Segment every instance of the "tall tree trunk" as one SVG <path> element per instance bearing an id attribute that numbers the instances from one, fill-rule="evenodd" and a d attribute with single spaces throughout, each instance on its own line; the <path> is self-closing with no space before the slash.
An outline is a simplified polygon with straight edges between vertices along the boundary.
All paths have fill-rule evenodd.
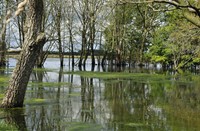
<path id="1" fill-rule="evenodd" d="M 88 35 L 87 33 L 88 29 L 88 21 L 89 23 L 88 19 L 89 21 L 88 16 L 88 3 L 89 1 L 87 0 L 85 0 L 81 3 L 83 4 L 83 8 L 81 16 L 82 30 L 82 40 L 81 55 L 79 61 L 79 68 L 81 68 L 82 64 L 85 68 L 85 64 L 88 56 L 88 47 L 89 49 L 88 45 L 88 41 L 87 36 L 88 38 L 87 34 Z"/>
<path id="2" fill-rule="evenodd" d="M 87 50 L 87 47 L 86 49 L 87 45 L 87 37 L 86 39 L 87 32 L 86 25 L 84 22 L 83 26 L 82 35 L 82 41 L 81 52 L 79 61 L 78 65 L 80 69 L 83 64 L 83 59 L 85 58 L 82 58 L 88 54 L 86 54 Z"/>
<path id="3" fill-rule="evenodd" d="M 70 4 L 69 2 L 68 5 L 69 7 L 64 9 L 67 15 L 66 18 L 67 16 L 67 20 L 64 21 L 66 21 L 69 34 L 70 51 L 71 53 L 69 56 L 70 59 L 71 57 L 71 61 L 69 59 L 69 65 L 70 63 L 71 62 L 72 70 L 74 70 L 75 62 L 74 46 L 73 37 L 73 24 L 77 22 L 74 22 L 75 13 L 76 11 L 74 10 L 75 2 L 74 0 L 70 0 Z"/>
<path id="4" fill-rule="evenodd" d="M 60 31 L 56 32 L 58 33 L 58 37 L 59 51 L 60 65 L 60 67 L 63 67 L 64 65 L 64 55 L 62 47 L 61 33 Z"/>
<path id="5" fill-rule="evenodd" d="M 100 32 L 99 44 L 99 48 L 100 50 L 97 57 L 98 62 L 98 66 L 102 65 L 101 64 L 101 60 L 102 50 L 102 43 L 101 45 L 102 41 L 102 34 L 104 33 Z"/>
<path id="6" fill-rule="evenodd" d="M 0 39 L 0 65 L 1 67 L 6 65 L 6 49 L 5 36 L 4 39 L 3 37 L 1 41 Z"/>
<path id="7" fill-rule="evenodd" d="M 26 90 L 30 75 L 35 64 L 38 56 L 46 41 L 44 32 L 42 27 L 43 19 L 42 20 L 43 14 L 43 0 L 29 0 L 28 4 L 29 4 L 28 20 L 27 24 L 28 30 L 25 36 L 25 40 L 23 46 L 20 56 L 20 58 L 16 66 L 12 76 L 5 96 L 2 102 L 1 107 L 6 108 L 18 107 L 22 107 L 23 105 Z"/>
<path id="8" fill-rule="evenodd" d="M 105 66 L 106 62 L 106 58 L 108 53 L 106 52 L 108 51 L 105 51 L 101 62 L 101 66 Z"/>
<path id="9" fill-rule="evenodd" d="M 89 54 L 89 48 L 90 48 L 88 44 L 87 42 L 87 48 L 85 50 L 84 56 L 85 54 L 83 61 L 83 66 L 85 69 L 86 64 Z"/>
<path id="10" fill-rule="evenodd" d="M 0 31 L 0 66 L 5 66 L 6 64 L 6 44 L 5 40 L 6 34 L 6 28 L 7 22 L 6 22 L 9 18 L 11 16 L 5 15 L 5 18 L 3 22 L 2 29 Z M 8 1 L 6 1 L 6 11 L 8 7 Z M 6 14 L 9 12 L 5 11 L 8 12 L 4 14 Z"/>
<path id="11" fill-rule="evenodd" d="M 57 33 L 58 37 L 58 44 L 59 48 L 58 46 L 59 51 L 60 65 L 60 67 L 63 67 L 64 65 L 64 56 L 62 44 L 61 35 L 61 10 L 62 12 L 61 8 L 62 10 L 61 3 L 57 9 L 56 16 Z"/>
<path id="12" fill-rule="evenodd" d="M 46 60 L 48 56 L 48 52 L 43 51 L 43 48 L 41 48 L 40 54 L 37 59 L 36 64 L 37 68 L 42 68 L 43 67 Z"/>
<path id="13" fill-rule="evenodd" d="M 72 32 L 72 28 L 69 29 L 70 39 L 71 50 L 72 62 L 72 67 L 73 69 L 75 64 L 74 55 L 74 51 L 73 38 L 72 39 L 73 35 Z"/>
<path id="14" fill-rule="evenodd" d="M 37 68 L 43 68 L 45 62 L 48 56 L 48 51 L 44 51 L 42 47 L 39 55 L 36 61 L 36 64 Z M 42 22 L 43 21 L 41 26 L 43 26 L 40 28 L 44 29 L 45 28 L 45 24 L 46 18 L 45 11 L 43 14 L 42 20 L 43 18 Z M 49 46 L 48 47 L 49 49 Z"/>
<path id="15" fill-rule="evenodd" d="M 91 53 L 92 67 L 96 66 L 95 65 L 95 61 L 94 50 L 95 34 L 95 30 L 96 32 L 95 27 L 95 20 L 94 13 L 90 13 L 93 14 L 89 17 L 91 17 L 90 20 L 91 18 L 90 23 L 91 21 L 90 26 L 90 43 Z"/>

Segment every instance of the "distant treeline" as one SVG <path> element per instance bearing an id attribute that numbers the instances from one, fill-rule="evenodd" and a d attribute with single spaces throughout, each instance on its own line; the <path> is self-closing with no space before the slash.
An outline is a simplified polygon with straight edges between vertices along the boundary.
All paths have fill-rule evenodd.
<path id="1" fill-rule="evenodd" d="M 94 50 L 94 55 L 97 56 L 103 56 L 105 52 L 102 50 Z M 17 55 L 22 51 L 19 50 L 11 50 L 7 51 L 8 54 Z M 59 55 L 59 52 L 57 51 L 44 51 L 44 53 L 49 54 L 55 55 Z M 81 55 L 81 51 L 76 51 L 78 52 L 73 52 L 73 55 L 80 56 Z M 72 52 L 63 52 L 64 55 L 72 55 Z M 89 56 L 91 52 L 89 52 L 88 54 Z"/>

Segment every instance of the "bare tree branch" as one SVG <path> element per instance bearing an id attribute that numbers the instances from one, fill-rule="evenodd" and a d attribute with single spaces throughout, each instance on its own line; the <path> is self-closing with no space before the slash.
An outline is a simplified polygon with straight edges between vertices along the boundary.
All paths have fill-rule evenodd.
<path id="1" fill-rule="evenodd" d="M 197 15 L 200 17 L 200 8 L 196 6 L 192 5 L 188 2 L 184 2 L 183 4 L 183 0 L 181 3 L 179 0 L 142 0 L 144 1 L 138 0 L 140 1 L 132 0 L 120 0 L 119 4 L 120 2 L 121 4 L 128 3 L 135 4 L 150 3 L 159 3 L 168 4 L 174 6 L 175 8 L 182 9 L 188 9 L 186 10 Z"/>

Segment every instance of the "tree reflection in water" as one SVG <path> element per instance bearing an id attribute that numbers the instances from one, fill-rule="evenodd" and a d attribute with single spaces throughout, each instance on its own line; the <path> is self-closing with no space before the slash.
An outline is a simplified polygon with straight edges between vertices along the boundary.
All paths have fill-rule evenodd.
<path id="1" fill-rule="evenodd" d="M 111 83 L 107 80 L 105 87 L 105 98 L 109 101 L 108 106 L 109 106 L 111 110 L 110 114 L 113 114 L 110 119 L 110 123 L 111 129 L 114 128 L 114 130 L 122 130 L 141 129 L 149 129 L 149 125 L 151 124 L 152 115 L 153 111 L 149 109 L 152 103 L 150 99 L 150 90 L 148 85 L 144 83 L 141 83 L 135 82 L 131 80 L 119 80 L 119 79 L 115 82 Z M 161 126 L 163 125 L 159 125 L 157 126 Z"/>
<path id="2" fill-rule="evenodd" d="M 95 122 L 94 117 L 94 91 L 93 82 L 93 78 L 87 78 L 81 77 L 81 97 L 82 105 L 81 114 L 81 118 L 82 122 Z"/>
<path id="3" fill-rule="evenodd" d="M 21 131 L 26 131 L 27 129 L 25 117 L 25 114 L 24 109 L 11 109 L 7 110 L 4 110 L 6 120 L 5 118 L 5 121 L 6 123 L 11 124 L 15 126 L 16 126 L 17 129 Z"/>
<path id="4" fill-rule="evenodd" d="M 144 80 L 138 80 L 129 78 L 121 79 L 117 78 L 109 79 L 87 78 L 82 76 L 64 73 L 66 72 L 62 68 L 58 71 L 44 70 L 40 69 L 33 72 L 27 92 L 25 100 L 40 99 L 44 101 L 37 103 L 26 103 L 24 108 L 17 113 L 17 111 L 6 113 L 6 121 L 17 124 L 20 130 L 56 130 L 60 131 L 65 130 L 114 130 L 118 131 L 131 130 L 162 130 L 166 131 L 171 130 L 195 130 L 200 129 L 199 122 L 200 122 L 199 103 L 200 99 L 199 95 L 200 91 L 199 87 L 200 83 L 197 77 L 192 76 L 171 78 L 166 78 L 166 81 L 153 81 L 149 78 L 145 78 Z"/>

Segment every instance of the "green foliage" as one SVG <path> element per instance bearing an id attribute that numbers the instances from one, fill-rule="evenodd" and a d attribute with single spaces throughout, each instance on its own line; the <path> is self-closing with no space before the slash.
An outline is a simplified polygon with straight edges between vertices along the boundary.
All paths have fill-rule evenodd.
<path id="1" fill-rule="evenodd" d="M 165 26 L 163 27 L 158 28 L 154 34 L 154 37 L 153 38 L 151 48 L 150 46 L 148 55 L 151 59 L 152 62 L 159 63 L 169 63 L 169 59 L 171 58 L 169 58 L 171 55 L 171 48 L 166 48 L 167 40 L 169 36 L 169 34 L 172 30 L 173 29 L 172 26 L 168 26 L 168 27 Z"/>
<path id="2" fill-rule="evenodd" d="M 157 63 L 164 63 L 167 59 L 167 57 L 163 56 L 152 56 L 151 61 L 153 61 Z"/>
<path id="3" fill-rule="evenodd" d="M 191 66 L 193 63 L 194 65 L 194 60 L 200 52 L 198 43 L 200 39 L 199 37 L 200 33 L 198 29 L 193 25 L 186 20 L 184 18 L 180 11 L 173 11 L 175 12 L 170 12 L 166 14 L 167 20 L 166 18 L 165 24 L 159 28 L 158 28 L 154 34 L 152 41 L 152 45 L 149 49 L 149 51 L 148 56 L 151 58 L 152 62 L 159 63 L 167 64 L 168 63 L 173 63 L 175 69 Z"/>
<path id="4" fill-rule="evenodd" d="M 106 43 L 104 47 L 108 52 L 113 52 L 118 53 L 118 55 L 126 61 L 127 59 L 125 58 L 131 58 L 131 61 L 139 61 L 143 59 L 139 59 L 145 56 L 145 52 L 149 49 L 148 48 L 152 34 L 152 33 L 157 25 L 158 27 L 159 20 L 157 20 L 158 13 L 153 12 L 146 4 L 125 4 L 121 5 L 117 5 L 114 10 L 112 17 L 111 15 L 110 25 L 108 25 L 104 32 L 106 41 Z"/>
<path id="5" fill-rule="evenodd" d="M 196 64 L 200 64 L 200 58 L 198 57 L 194 58 L 193 59 L 193 63 Z"/>

